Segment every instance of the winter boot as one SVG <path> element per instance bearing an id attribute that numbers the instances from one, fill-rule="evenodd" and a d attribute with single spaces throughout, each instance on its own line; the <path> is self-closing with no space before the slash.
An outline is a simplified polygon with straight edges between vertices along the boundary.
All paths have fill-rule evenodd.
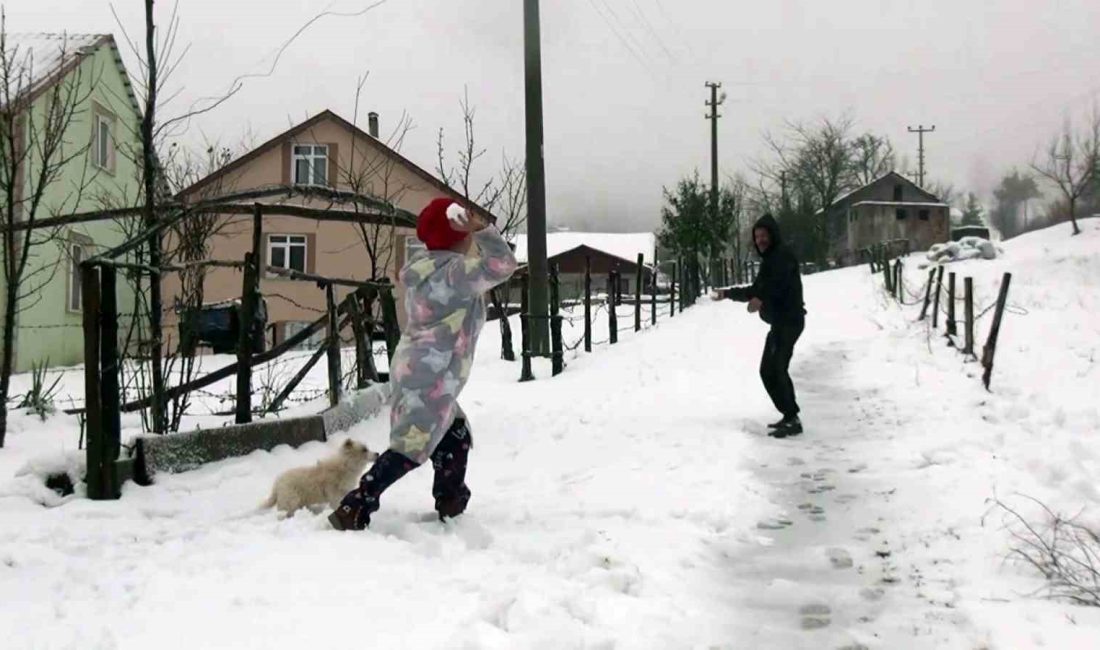
<path id="1" fill-rule="evenodd" d="M 376 460 L 371 468 L 360 480 L 360 485 L 345 496 L 338 507 L 327 519 L 335 530 L 363 530 L 369 525 L 371 514 L 379 509 L 379 498 L 386 489 L 418 465 L 400 453 L 388 450 Z"/>
<path id="2" fill-rule="evenodd" d="M 457 516 L 463 513 L 469 501 L 471 494 L 464 481 L 469 451 L 472 446 L 472 436 L 465 419 L 456 419 L 431 456 L 434 472 L 432 492 L 435 502 L 435 508 L 441 520 Z"/>
<path id="3" fill-rule="evenodd" d="M 773 431 L 770 435 L 776 438 L 784 438 L 799 435 L 804 431 L 801 423 L 799 417 L 796 415 L 785 419 L 787 420 L 785 424 L 782 424 Z"/>

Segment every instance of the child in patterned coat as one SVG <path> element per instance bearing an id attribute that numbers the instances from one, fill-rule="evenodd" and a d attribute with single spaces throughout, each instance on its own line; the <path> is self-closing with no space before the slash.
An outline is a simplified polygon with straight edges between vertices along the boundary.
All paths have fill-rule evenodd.
<path id="1" fill-rule="evenodd" d="M 391 448 L 382 454 L 328 519 L 337 530 L 362 530 L 369 525 L 371 514 L 378 510 L 382 491 L 430 458 L 434 467 L 433 496 L 440 519 L 463 513 L 471 495 L 464 481 L 467 457 L 472 443 L 468 422 L 456 399 L 469 378 L 478 338 L 487 316 L 483 294 L 510 278 L 517 266 L 513 252 L 498 231 L 481 215 L 448 198 L 434 199 L 417 218 L 417 237 L 424 246 L 411 254 L 399 277 L 406 290 L 406 327 L 390 365 L 391 401 Z"/>

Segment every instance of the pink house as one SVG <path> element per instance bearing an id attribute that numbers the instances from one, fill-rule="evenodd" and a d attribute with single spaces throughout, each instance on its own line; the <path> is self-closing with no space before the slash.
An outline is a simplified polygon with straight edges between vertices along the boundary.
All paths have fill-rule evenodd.
<path id="1" fill-rule="evenodd" d="M 245 190 L 298 185 L 322 186 L 377 197 L 416 215 L 432 199 L 442 195 L 465 200 L 434 176 L 378 140 L 377 115 L 370 113 L 368 133 L 328 109 L 273 138 L 179 193 L 179 199 L 188 203 Z M 413 233 L 409 228 L 340 222 L 321 222 L 304 218 L 270 215 L 263 218 L 261 268 L 272 266 L 330 277 L 363 280 L 388 278 L 396 284 L 396 273 L 404 261 L 404 240 Z M 319 317 L 326 308 L 325 294 L 315 284 L 287 279 L 271 273 L 261 273 L 260 288 L 267 305 L 268 345 L 277 343 Z M 216 233 L 209 238 L 205 258 L 221 260 L 241 260 L 252 247 L 252 217 L 245 215 L 216 215 Z M 204 282 L 204 304 L 239 298 L 242 290 L 242 273 L 233 268 L 210 268 Z M 174 305 L 181 292 L 180 275 L 171 273 L 164 278 L 164 305 Z M 292 197 L 284 202 L 325 208 L 328 202 Z M 165 316 L 174 336 L 175 314 Z M 337 301 L 352 289 L 340 287 Z M 398 312 L 403 320 L 404 308 L 399 303 Z"/>

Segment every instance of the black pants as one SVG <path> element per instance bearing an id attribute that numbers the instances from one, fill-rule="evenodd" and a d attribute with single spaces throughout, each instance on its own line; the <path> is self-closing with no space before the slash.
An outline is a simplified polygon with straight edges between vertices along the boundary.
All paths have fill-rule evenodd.
<path id="1" fill-rule="evenodd" d="M 777 410 L 785 416 L 791 417 L 797 415 L 800 410 L 797 403 L 794 385 L 789 375 L 789 368 L 795 344 L 804 330 L 804 321 L 792 324 L 773 324 L 767 337 L 760 367 L 760 375 L 765 388 Z"/>

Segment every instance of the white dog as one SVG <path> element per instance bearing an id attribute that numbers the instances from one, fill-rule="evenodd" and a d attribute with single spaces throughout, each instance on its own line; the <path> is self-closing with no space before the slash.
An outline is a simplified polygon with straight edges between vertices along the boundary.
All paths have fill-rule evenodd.
<path id="1" fill-rule="evenodd" d="M 264 509 L 275 507 L 289 516 L 301 508 L 307 508 L 318 513 L 325 505 L 336 508 L 345 494 L 353 488 L 368 462 L 375 460 L 379 456 L 360 443 L 349 439 L 339 446 L 337 455 L 318 461 L 315 465 L 287 470 L 276 479 L 270 496 L 259 508 Z"/>

